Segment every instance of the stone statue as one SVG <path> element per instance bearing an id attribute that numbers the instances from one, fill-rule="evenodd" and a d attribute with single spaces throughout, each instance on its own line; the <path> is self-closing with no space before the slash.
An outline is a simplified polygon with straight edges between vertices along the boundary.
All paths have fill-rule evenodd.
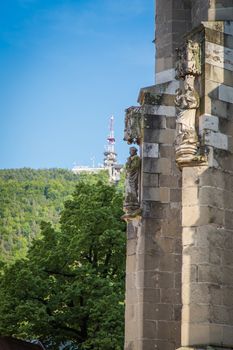
<path id="1" fill-rule="evenodd" d="M 125 191 L 124 210 L 126 214 L 123 216 L 123 220 L 124 219 L 128 217 L 133 217 L 139 214 L 140 213 L 139 194 L 139 184 L 140 172 L 141 160 L 139 156 L 137 154 L 137 148 L 133 147 L 130 147 L 130 155 L 127 160 L 126 165 L 126 172 Z"/>
<path id="2" fill-rule="evenodd" d="M 195 123 L 196 115 L 196 111 L 199 106 L 199 97 L 194 87 L 195 75 L 186 75 L 183 84 L 183 89 L 177 89 L 176 93 L 175 104 L 177 108 L 177 124 L 175 145 L 177 162 L 190 161 L 196 155 L 197 151 L 197 143 L 198 139 L 197 136 Z"/>

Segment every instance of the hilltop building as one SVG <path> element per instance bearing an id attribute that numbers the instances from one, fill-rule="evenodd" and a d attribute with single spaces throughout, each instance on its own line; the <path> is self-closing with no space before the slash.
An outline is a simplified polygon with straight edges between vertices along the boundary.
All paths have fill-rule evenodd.
<path id="1" fill-rule="evenodd" d="M 76 166 L 72 168 L 72 171 L 77 174 L 86 173 L 97 173 L 103 170 L 107 170 L 109 174 L 109 181 L 112 183 L 118 183 L 120 179 L 120 174 L 123 167 L 123 165 L 117 163 L 117 154 L 115 150 L 115 146 L 114 125 L 114 116 L 111 116 L 110 121 L 109 134 L 107 138 L 107 142 L 106 149 L 104 153 L 104 156 L 103 165 L 96 167 L 93 165 L 92 167 L 84 166 Z"/>

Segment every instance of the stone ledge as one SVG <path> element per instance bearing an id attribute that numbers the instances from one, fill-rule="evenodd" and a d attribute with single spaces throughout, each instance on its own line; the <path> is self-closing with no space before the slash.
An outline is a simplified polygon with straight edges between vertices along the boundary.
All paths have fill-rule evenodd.
<path id="1" fill-rule="evenodd" d="M 227 135 L 223 134 L 219 132 L 215 132 L 211 130 L 206 130 L 203 135 L 204 143 L 204 145 L 211 146 L 218 149 L 227 151 L 228 149 L 228 139 Z"/>
<path id="2" fill-rule="evenodd" d="M 210 130 L 217 132 L 218 130 L 219 132 L 219 118 L 210 114 L 204 114 L 199 117 L 199 133 L 202 135 L 205 129 Z"/>

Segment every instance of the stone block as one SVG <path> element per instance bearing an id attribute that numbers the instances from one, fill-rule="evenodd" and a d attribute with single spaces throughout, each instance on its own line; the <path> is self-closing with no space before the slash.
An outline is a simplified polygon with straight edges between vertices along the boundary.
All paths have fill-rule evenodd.
<path id="1" fill-rule="evenodd" d="M 146 201 L 158 201 L 162 203 L 169 203 L 170 201 L 170 189 L 168 188 L 161 187 L 157 188 L 151 187 L 144 187 L 143 190 L 142 199 Z"/>
<path id="2" fill-rule="evenodd" d="M 142 338 L 149 339 L 156 339 L 157 337 L 157 333 L 158 333 L 157 329 L 157 325 L 155 320 L 151 320 L 145 319 L 143 322 L 143 333 Z"/>
<path id="3" fill-rule="evenodd" d="M 136 317 L 136 310 L 135 312 L 136 305 L 132 304 L 131 305 L 129 301 L 127 304 L 127 322 L 135 322 L 136 320 L 135 315 Z"/>
<path id="4" fill-rule="evenodd" d="M 204 186 L 199 189 L 199 203 L 202 205 L 209 205 L 218 208 L 224 208 L 225 205 L 224 200 L 225 195 L 224 190 L 211 187 Z"/>
<path id="5" fill-rule="evenodd" d="M 197 180 L 200 184 L 201 188 L 203 186 L 210 186 L 213 188 L 220 188 L 224 189 L 228 181 L 227 178 L 229 175 L 226 178 L 226 174 L 223 173 L 222 170 L 221 170 L 214 168 L 206 168 L 201 175 Z M 231 188 L 231 183 L 230 186 Z"/>
<path id="6" fill-rule="evenodd" d="M 155 272 L 155 288 L 162 288 L 160 289 L 167 288 L 174 288 L 175 286 L 174 284 L 175 280 L 175 276 L 173 272 L 161 272 L 157 271 L 159 272 Z"/>
<path id="7" fill-rule="evenodd" d="M 193 264 L 194 265 L 190 264 L 191 265 L 183 265 L 182 268 L 182 283 L 185 284 L 196 282 L 197 282 L 198 270 L 198 266 Z"/>
<path id="8" fill-rule="evenodd" d="M 223 83 L 228 86 L 233 86 L 233 72 L 228 70 L 217 67 L 209 64 L 205 64 L 205 70 L 207 79 L 215 82 L 223 84 Z"/>
<path id="9" fill-rule="evenodd" d="M 165 271 L 169 272 L 173 271 L 175 260 L 175 255 L 173 254 L 165 254 L 160 257 L 159 268 L 160 271 Z"/>
<path id="10" fill-rule="evenodd" d="M 182 305 L 180 304 L 178 305 L 174 305 L 174 320 L 177 321 L 181 321 L 181 315 Z"/>
<path id="11" fill-rule="evenodd" d="M 174 350 L 174 342 L 171 342 L 170 340 L 170 342 L 166 340 L 166 341 L 161 340 L 157 340 L 156 343 L 156 350 Z M 154 348 L 152 349 L 148 349 L 150 350 L 154 350 Z"/>
<path id="12" fill-rule="evenodd" d="M 183 246 L 183 266 L 194 265 L 204 264 L 208 264 L 209 262 L 209 249 L 207 248 L 197 247 L 197 245 L 195 246 Z"/>
<path id="13" fill-rule="evenodd" d="M 211 21 L 228 21 L 232 20 L 233 6 L 231 7 L 218 8 L 210 9 L 208 11 L 208 19 Z"/>
<path id="14" fill-rule="evenodd" d="M 143 288 L 142 291 L 142 298 L 139 299 L 140 302 L 145 301 L 143 302 L 152 303 L 160 303 L 161 299 L 161 291 L 158 287 L 157 289 L 153 288 Z"/>
<path id="15" fill-rule="evenodd" d="M 167 187 L 174 188 L 176 189 L 180 187 L 180 177 L 171 175 L 167 175 L 161 174 L 159 176 L 159 185 L 162 187 Z"/>
<path id="16" fill-rule="evenodd" d="M 200 190 L 198 186 L 194 187 L 184 187 L 182 191 L 182 205 L 185 206 L 189 206 L 198 205 L 199 201 L 199 190 Z"/>
<path id="17" fill-rule="evenodd" d="M 229 311 L 227 307 L 223 306 L 216 305 L 218 306 L 213 305 L 212 307 L 211 305 L 211 315 L 210 319 L 209 319 L 211 323 L 222 324 L 229 324 L 230 319 L 229 318 Z"/>
<path id="18" fill-rule="evenodd" d="M 160 72 L 165 71 L 173 67 L 173 58 L 168 56 L 169 57 L 165 57 L 157 58 L 156 61 L 156 70 L 157 74 Z"/>
<path id="19" fill-rule="evenodd" d="M 211 303 L 211 305 L 223 305 L 223 296 L 222 285 L 212 284 L 209 287 L 209 291 Z"/>
<path id="20" fill-rule="evenodd" d="M 134 350 L 136 349 L 136 345 L 134 341 L 126 341 L 124 347 L 125 350 Z M 126 335 L 126 339 L 129 339 L 128 334 L 127 332 Z"/>
<path id="21" fill-rule="evenodd" d="M 144 139 L 146 143 L 151 143 L 166 144 L 173 145 L 175 138 L 175 130 L 173 129 L 148 129 L 144 136 Z"/>
<path id="22" fill-rule="evenodd" d="M 127 256 L 134 255 L 136 254 L 137 244 L 137 240 L 135 239 L 129 239 L 131 240 L 127 240 Z"/>
<path id="23" fill-rule="evenodd" d="M 157 276 L 155 272 L 151 270 L 152 271 L 144 271 L 140 270 L 142 271 L 137 271 L 137 273 L 135 275 L 135 284 L 136 288 L 140 289 L 147 288 L 157 288 Z"/>
<path id="24" fill-rule="evenodd" d="M 167 340 L 168 342 L 171 338 L 171 332 L 173 325 L 174 327 L 174 322 L 170 321 L 172 322 L 162 321 L 158 321 L 158 339 L 163 340 Z"/>
<path id="25" fill-rule="evenodd" d="M 217 344 L 221 346 L 223 345 L 222 341 L 223 337 L 222 338 L 223 332 L 223 330 L 222 325 L 216 324 L 210 324 L 209 329 L 209 343 L 212 344 Z"/>
<path id="26" fill-rule="evenodd" d="M 232 348 L 233 346 L 233 326 L 223 325 L 222 330 L 223 328 L 223 338 L 222 342 L 224 345 L 224 346 Z"/>
<path id="27" fill-rule="evenodd" d="M 169 252 L 169 254 L 174 252 L 174 245 L 175 241 L 174 238 L 169 237 L 165 237 L 161 236 L 157 238 L 156 241 L 160 248 L 163 253 L 168 254 Z"/>
<path id="28" fill-rule="evenodd" d="M 222 249 L 217 248 L 210 244 L 210 249 L 209 260 L 210 264 L 217 265 L 219 267 L 220 264 L 221 266 L 222 260 Z"/>
<path id="29" fill-rule="evenodd" d="M 167 82 L 175 81 L 175 71 L 173 67 L 172 69 L 164 70 L 156 74 L 155 81 L 156 79 L 156 84 L 159 84 Z"/>
<path id="30" fill-rule="evenodd" d="M 201 282 L 207 282 L 217 284 L 221 284 L 222 282 L 222 271 L 220 266 L 205 264 L 199 264 L 198 267 L 198 281 Z"/>
<path id="31" fill-rule="evenodd" d="M 143 107 L 143 111 L 145 114 L 157 116 L 155 115 L 162 115 L 170 117 L 176 117 L 176 108 L 173 106 L 153 105 L 155 106 L 149 105 L 144 105 Z"/>
<path id="32" fill-rule="evenodd" d="M 182 242 L 184 247 L 192 245 L 192 246 L 196 245 L 197 241 L 198 241 L 196 237 L 196 228 L 194 227 L 183 227 L 182 234 Z"/>
<path id="33" fill-rule="evenodd" d="M 193 226 L 201 226 L 210 224 L 210 223 L 222 225 L 223 226 L 225 222 L 225 214 L 223 210 L 216 208 L 208 206 L 195 205 L 193 206 L 185 206 L 183 207 L 182 216 L 182 226 L 186 227 Z"/>
<path id="34" fill-rule="evenodd" d="M 149 173 L 161 173 L 165 175 L 170 175 L 171 171 L 171 161 L 168 159 L 164 158 L 154 159 L 148 158 L 144 158 L 144 166 L 143 171 Z"/>
<path id="35" fill-rule="evenodd" d="M 225 266 L 232 266 L 233 268 L 233 251 L 230 249 L 224 249 L 223 251 L 222 249 L 222 254 L 221 256 L 222 260 L 222 264 Z M 226 248 L 230 248 L 228 247 L 226 246 Z"/>
<path id="36" fill-rule="evenodd" d="M 232 287 L 233 283 L 233 277 L 232 270 L 233 272 L 232 266 L 223 266 L 222 269 L 222 278 L 223 284 L 229 287 Z"/>
<path id="37" fill-rule="evenodd" d="M 161 303 L 172 304 L 181 304 L 181 290 L 177 288 L 169 288 L 165 289 L 162 289 L 161 292 Z"/>
<path id="38" fill-rule="evenodd" d="M 127 289 L 129 291 L 135 289 L 136 285 L 136 275 L 133 271 L 133 273 L 131 272 L 127 272 L 126 270 Z"/>
<path id="39" fill-rule="evenodd" d="M 226 102 L 233 103 L 233 88 L 229 86 L 223 85 L 223 84 L 219 86 L 219 99 Z"/>
<path id="40" fill-rule="evenodd" d="M 217 132 L 219 129 L 219 118 L 215 116 L 207 114 L 204 114 L 199 117 L 199 131 L 201 135 L 203 134 L 204 130 L 211 130 Z"/>
<path id="41" fill-rule="evenodd" d="M 182 323 L 208 323 L 210 316 L 210 306 L 208 305 L 193 304 L 189 305 L 184 305 L 182 309 Z"/>
<path id="42" fill-rule="evenodd" d="M 134 344 L 135 336 L 135 329 L 136 331 L 138 326 L 136 321 L 132 322 L 131 320 L 131 322 L 127 322 L 125 329 L 125 336 L 128 341 L 127 340 L 127 344 L 126 349 L 134 350 L 136 348 L 132 347 L 135 343 Z"/>
<path id="43" fill-rule="evenodd" d="M 161 225 L 163 223 L 157 220 L 162 220 L 167 218 L 168 212 L 168 208 L 169 210 L 168 204 L 161 203 L 159 202 L 147 201 L 143 201 L 143 218 L 147 218 L 146 225 L 146 232 L 156 232 L 161 230 Z M 148 221 L 148 219 L 149 218 L 152 220 Z"/>
<path id="44" fill-rule="evenodd" d="M 139 271 L 148 270 L 153 270 L 157 268 L 158 268 L 160 261 L 160 255 L 156 254 L 151 248 L 150 251 L 145 253 L 146 254 L 137 254 L 137 265 L 135 266 L 135 270 Z"/>
<path id="45" fill-rule="evenodd" d="M 223 31 L 214 30 L 206 27 L 205 32 L 205 36 L 207 41 L 210 42 L 220 45 L 225 46 L 223 47 L 228 48 L 232 49 L 233 47 L 233 39 L 232 35 L 227 34 L 223 33 Z"/>
<path id="46" fill-rule="evenodd" d="M 219 86 L 222 85 L 218 83 L 210 80 L 205 79 L 205 95 L 209 96 L 211 99 L 215 99 L 218 100 L 219 96 Z"/>
<path id="47" fill-rule="evenodd" d="M 143 145 L 143 157 L 156 158 L 160 157 L 159 156 L 159 145 L 155 143 L 148 143 L 144 142 Z"/>
<path id="48" fill-rule="evenodd" d="M 231 307 L 232 309 L 233 305 L 233 296 L 232 298 L 233 292 L 233 286 L 229 287 L 228 286 L 224 286 L 222 289 L 222 294 L 221 292 L 222 298 L 222 304 L 226 306 L 227 307 Z M 221 303 L 217 304 L 220 305 L 220 304 Z"/>
<path id="49" fill-rule="evenodd" d="M 233 172 L 233 163 L 232 154 L 225 152 L 226 153 L 217 152 L 221 150 L 217 150 L 214 152 L 214 156 L 217 161 L 219 167 L 225 171 Z"/>
<path id="50" fill-rule="evenodd" d="M 143 173 L 143 186 L 156 187 L 160 186 L 159 185 L 159 175 L 157 174 Z"/>
<path id="51" fill-rule="evenodd" d="M 204 133 L 204 144 L 207 145 L 223 150 L 228 150 L 228 139 L 227 135 L 223 134 L 219 132 L 214 132 L 210 130 L 206 130 Z"/>
<path id="52" fill-rule="evenodd" d="M 209 171 L 209 168 L 205 166 L 201 166 L 203 167 L 184 167 L 182 171 L 182 180 L 183 188 L 190 187 L 196 187 L 199 183 L 205 173 L 205 172 Z"/>
<path id="53" fill-rule="evenodd" d="M 174 147 L 169 145 L 170 146 L 162 144 L 160 146 L 160 157 L 163 158 L 172 158 L 174 159 L 175 154 Z"/>
<path id="54" fill-rule="evenodd" d="M 157 304 L 155 311 L 155 319 L 160 321 L 165 320 L 170 321 L 174 319 L 173 306 L 174 305 L 168 304 Z"/>
<path id="55" fill-rule="evenodd" d="M 208 42 L 206 42 L 206 48 L 205 55 L 206 63 L 216 66 L 220 68 L 227 69 L 231 71 L 233 71 L 233 50 L 228 48 L 225 48 L 224 46 Z"/>
<path id="56" fill-rule="evenodd" d="M 144 120 L 144 131 L 145 135 L 147 133 L 147 129 L 165 129 L 166 127 L 166 117 L 161 115 L 162 116 L 158 115 L 154 116 L 149 115 L 145 115 Z M 174 119 L 173 117 L 172 119 Z"/>
<path id="57" fill-rule="evenodd" d="M 175 288 L 179 290 L 181 290 L 181 286 L 182 282 L 181 280 L 182 280 L 181 272 L 177 272 L 176 274 L 175 272 Z"/>
<path id="58" fill-rule="evenodd" d="M 128 255 L 127 258 L 126 269 L 127 273 L 134 273 L 136 270 L 136 256 L 135 254 L 133 255 Z"/>
<path id="59" fill-rule="evenodd" d="M 233 219 L 232 210 L 225 210 L 225 225 L 226 229 L 231 229 L 232 231 L 233 227 Z"/>
<path id="60" fill-rule="evenodd" d="M 224 32 L 228 34 L 233 35 L 233 21 L 228 21 L 224 23 Z"/>
<path id="61" fill-rule="evenodd" d="M 171 189 L 170 192 L 170 198 L 171 202 L 181 202 L 182 195 L 181 190 L 182 189 Z"/>
<path id="62" fill-rule="evenodd" d="M 166 120 L 166 127 L 172 129 L 176 129 L 176 119 L 172 117 L 167 117 Z"/>
<path id="63" fill-rule="evenodd" d="M 189 284 L 183 283 L 182 286 L 182 297 L 183 305 L 190 304 L 209 304 L 210 300 L 209 289 L 209 283 L 201 283 L 195 282 L 193 283 L 187 283 Z"/>
<path id="64" fill-rule="evenodd" d="M 191 346 L 203 344 L 209 344 L 209 339 L 210 341 L 209 334 L 209 323 L 198 323 L 194 324 L 186 323 L 182 323 L 181 334 L 181 342 L 182 346 Z"/>

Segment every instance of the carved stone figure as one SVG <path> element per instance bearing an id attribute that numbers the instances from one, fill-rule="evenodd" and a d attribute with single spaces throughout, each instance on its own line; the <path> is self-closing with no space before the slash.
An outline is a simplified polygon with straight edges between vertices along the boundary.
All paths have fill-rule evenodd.
<path id="1" fill-rule="evenodd" d="M 140 172 L 141 160 L 139 156 L 137 154 L 137 149 L 134 147 L 130 147 L 130 155 L 127 160 L 126 165 L 126 172 L 125 191 L 124 210 L 126 214 L 126 215 L 123 216 L 124 219 L 129 216 L 136 216 L 139 212 L 140 207 L 139 200 L 139 182 Z"/>
<path id="2" fill-rule="evenodd" d="M 177 162 L 180 163 L 191 161 L 197 152 L 197 145 L 198 139 L 195 125 L 196 111 L 199 106 L 199 97 L 194 87 L 195 76 L 191 75 L 186 75 L 184 80 L 182 89 L 179 88 L 176 92 L 175 104 L 177 108 L 177 119 L 176 138 L 175 142 L 176 158 Z"/>
<path id="3" fill-rule="evenodd" d="M 125 142 L 126 140 L 128 144 L 137 143 L 135 144 L 140 144 L 142 136 L 142 118 L 141 107 L 131 107 L 127 109 L 126 110 L 125 119 L 124 140 Z"/>
<path id="4" fill-rule="evenodd" d="M 185 44 L 185 45 L 178 49 L 177 50 L 177 56 L 176 73 L 176 77 L 177 79 L 184 78 L 185 76 L 190 74 L 195 75 L 200 75 L 201 73 L 201 52 L 199 43 L 196 42 L 191 40 L 188 40 Z"/>

